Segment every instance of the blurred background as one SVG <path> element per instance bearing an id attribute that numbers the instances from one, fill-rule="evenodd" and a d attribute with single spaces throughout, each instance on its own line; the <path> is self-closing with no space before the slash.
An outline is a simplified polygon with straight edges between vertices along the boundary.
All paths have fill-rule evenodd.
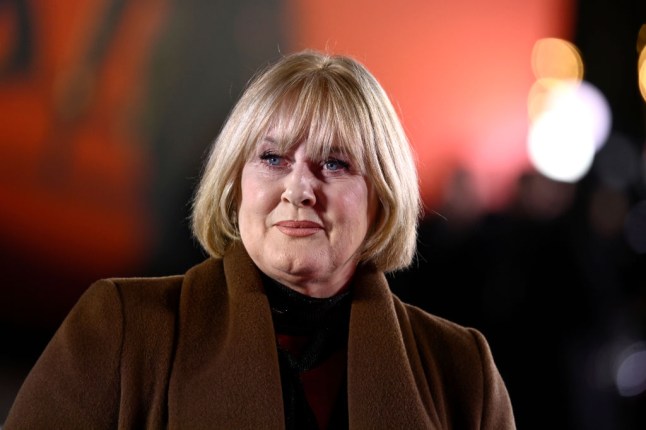
<path id="1" fill-rule="evenodd" d="M 208 148 L 248 79 L 260 67 L 286 53 L 311 48 L 355 56 L 376 75 L 393 100 L 416 153 L 426 212 L 420 226 L 418 260 L 409 270 L 389 275 L 393 290 L 404 299 L 438 315 L 478 328 L 486 335 L 511 396 L 519 429 L 646 429 L 646 155 L 646 3 L 642 0 L 407 0 L 136 0 L 0 0 L 0 424 L 3 420 L 23 379 L 68 311 L 91 282 L 102 277 L 179 274 L 205 257 L 188 231 L 190 200 Z"/>

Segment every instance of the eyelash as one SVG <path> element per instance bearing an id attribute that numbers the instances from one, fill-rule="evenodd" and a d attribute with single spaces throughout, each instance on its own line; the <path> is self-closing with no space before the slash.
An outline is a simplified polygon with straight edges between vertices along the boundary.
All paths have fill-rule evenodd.
<path id="1" fill-rule="evenodd" d="M 345 161 L 334 158 L 329 158 L 322 164 L 326 165 L 329 163 L 335 163 L 339 165 L 340 169 L 344 170 L 349 170 L 349 163 L 345 162 Z M 330 171 L 335 171 L 340 170 L 338 169 L 336 170 L 332 170 Z"/>
<path id="2" fill-rule="evenodd" d="M 350 170 L 350 164 L 347 162 L 338 158 L 330 157 L 323 162 L 322 165 L 324 167 L 330 163 L 334 163 L 338 165 L 338 169 L 324 169 L 330 172 L 346 171 Z M 275 159 L 281 160 L 284 158 L 280 155 L 279 155 L 272 151 L 265 151 L 260 156 L 260 160 L 264 163 L 271 168 L 279 168 L 283 167 L 279 164 L 274 164 L 269 161 Z"/>
<path id="3" fill-rule="evenodd" d="M 280 167 L 279 165 L 273 164 L 272 164 L 268 161 L 275 158 L 278 159 L 282 159 L 282 157 L 274 152 L 268 151 L 263 153 L 260 156 L 261 161 L 262 161 L 270 167 Z"/>

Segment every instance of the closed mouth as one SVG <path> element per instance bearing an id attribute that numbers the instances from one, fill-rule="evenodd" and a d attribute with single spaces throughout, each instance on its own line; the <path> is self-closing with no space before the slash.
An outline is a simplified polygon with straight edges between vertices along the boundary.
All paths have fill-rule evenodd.
<path id="1" fill-rule="evenodd" d="M 275 225 L 281 232 L 289 236 L 298 237 L 303 237 L 312 235 L 317 233 L 323 230 L 323 226 L 318 223 L 310 221 L 287 220 L 278 222 Z"/>
<path id="2" fill-rule="evenodd" d="M 311 221 L 303 220 L 302 221 L 296 220 L 290 220 L 286 221 L 281 221 L 276 223 L 277 226 L 280 226 L 290 228 L 324 228 L 319 223 Z"/>

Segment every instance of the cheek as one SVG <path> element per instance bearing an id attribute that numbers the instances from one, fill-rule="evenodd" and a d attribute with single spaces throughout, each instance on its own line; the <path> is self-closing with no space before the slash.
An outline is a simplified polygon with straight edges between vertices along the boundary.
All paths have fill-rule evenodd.
<path id="1" fill-rule="evenodd" d="M 357 184 L 349 189 L 341 193 L 343 197 L 340 203 L 343 206 L 339 208 L 344 214 L 345 218 L 352 221 L 355 226 L 364 225 L 368 228 L 372 222 L 374 215 L 374 205 L 366 185 L 365 184 Z"/>
<path id="2" fill-rule="evenodd" d="M 241 186 L 239 210 L 239 216 L 240 220 L 246 219 L 246 220 L 260 216 L 264 216 L 273 210 L 280 198 L 277 194 L 274 188 L 269 181 L 251 174 L 243 174 L 241 180 Z"/>
<path id="3" fill-rule="evenodd" d="M 240 185 L 240 201 L 238 207 L 238 214 L 241 233 L 249 227 L 249 221 L 256 209 L 258 195 L 257 191 L 257 187 L 254 180 L 243 170 Z"/>

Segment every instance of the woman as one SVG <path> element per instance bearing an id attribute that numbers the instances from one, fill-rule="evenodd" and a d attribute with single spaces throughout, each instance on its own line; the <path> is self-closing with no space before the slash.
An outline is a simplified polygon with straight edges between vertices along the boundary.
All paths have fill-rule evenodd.
<path id="1" fill-rule="evenodd" d="M 482 335 L 402 303 L 390 292 L 384 273 L 408 266 L 413 258 L 420 205 L 413 157 L 398 118 L 382 87 L 364 67 L 350 58 L 306 51 L 285 57 L 254 79 L 239 100 L 215 143 L 194 201 L 193 232 L 211 257 L 179 277 L 101 280 L 89 288 L 63 323 L 21 388 L 5 426 L 7 430 L 22 428 L 111 428 L 372 429 L 515 428 L 508 394 Z"/>

